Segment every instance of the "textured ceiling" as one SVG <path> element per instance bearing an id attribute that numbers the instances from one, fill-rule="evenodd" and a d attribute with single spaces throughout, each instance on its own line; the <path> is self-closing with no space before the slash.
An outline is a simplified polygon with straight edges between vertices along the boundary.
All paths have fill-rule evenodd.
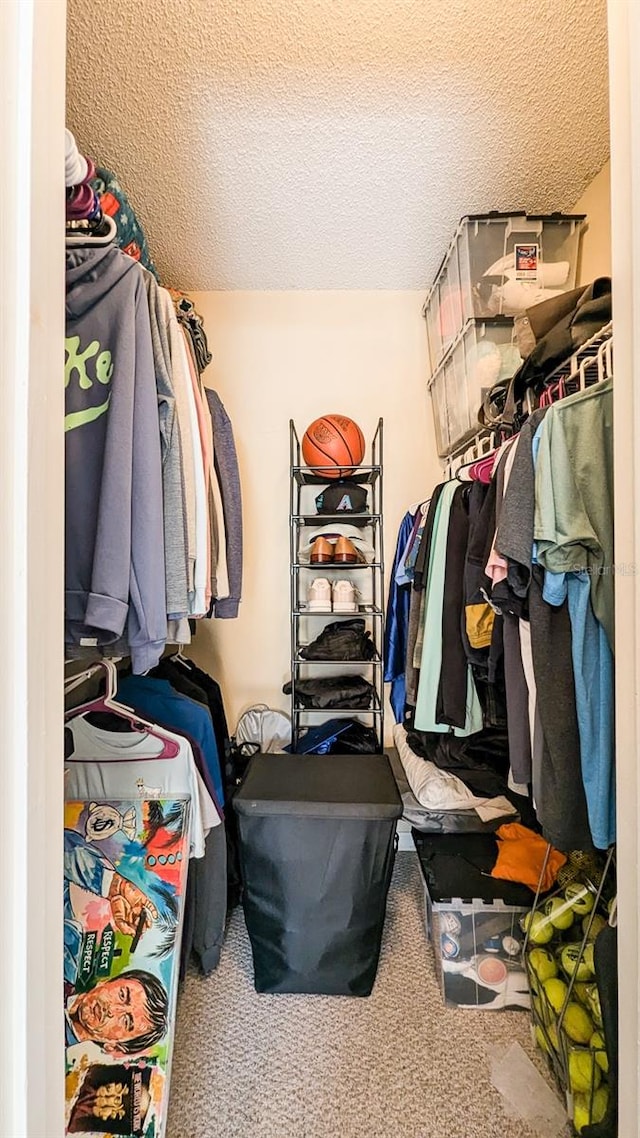
<path id="1" fill-rule="evenodd" d="M 520 207 L 538 211 L 570 208 L 608 156 L 606 0 L 315 0 L 113 0 L 98 9 L 94 0 L 69 0 L 68 121 L 86 152 L 117 172 L 138 211 L 163 279 L 192 289 L 424 288 L 432 278 L 458 219 L 463 213 Z"/>

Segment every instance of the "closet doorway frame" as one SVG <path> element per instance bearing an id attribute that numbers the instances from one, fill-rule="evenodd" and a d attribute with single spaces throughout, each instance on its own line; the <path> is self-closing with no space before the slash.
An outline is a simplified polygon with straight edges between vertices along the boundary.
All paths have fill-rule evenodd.
<path id="1" fill-rule="evenodd" d="M 640 44 L 640 7 L 635 0 L 608 0 L 609 74 L 611 161 L 612 261 L 614 337 L 614 473 L 616 629 L 616 712 L 618 916 L 619 1006 L 619 1134 L 625 1138 L 640 1135 L 640 978 L 638 974 L 640 871 L 640 782 L 638 768 L 640 745 L 640 457 L 637 452 L 640 441 L 640 95 L 636 78 Z"/>
<path id="2" fill-rule="evenodd" d="M 63 389 L 53 347 L 64 339 L 63 217 L 66 18 L 66 0 L 4 0 L 0 5 L 0 62 L 4 93 L 0 109 L 3 162 L 0 167 L 0 371 L 4 407 L 0 422 L 0 519 L 4 646 L 0 661 L 0 720 L 3 726 L 0 773 L 3 796 L 0 854 L 0 1133 L 17 1138 L 56 1138 L 64 1132 L 62 945 L 62 673 L 64 494 Z M 640 787 L 638 772 L 640 728 L 640 460 L 635 453 L 640 441 L 640 93 L 632 81 L 634 61 L 640 56 L 640 6 L 633 0 L 608 0 L 615 359 L 616 594 L 618 611 L 616 701 L 618 792 L 620 1019 L 620 1135 L 640 1135 L 640 978 L 638 974 L 639 919 Z"/>
<path id="3" fill-rule="evenodd" d="M 64 390 L 62 379 L 64 328 L 64 154 L 66 7 L 64 0 L 1 0 L 0 5 L 0 72 L 3 78 L 0 105 L 0 375 L 2 394 L 0 425 L 0 593 L 3 603 L 3 643 L 0 655 L 0 784 L 3 796 L 0 829 L 0 1134 L 17 1138 L 60 1138 L 64 1133 L 63 886 L 63 667 L 62 652 L 64 571 Z"/>

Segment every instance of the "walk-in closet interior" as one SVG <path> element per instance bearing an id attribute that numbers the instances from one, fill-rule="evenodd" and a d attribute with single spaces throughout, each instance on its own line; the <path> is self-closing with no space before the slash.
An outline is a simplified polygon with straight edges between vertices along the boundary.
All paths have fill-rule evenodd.
<path id="1" fill-rule="evenodd" d="M 6 204 L 0 279 L 14 315 L 31 310 L 28 351 L 13 331 L 4 338 L 1 374 L 23 376 L 7 403 L 6 448 L 6 624 L 7 828 L 0 849 L 10 872 L 0 894 L 14 932 L 1 932 L 6 960 L 18 956 L 0 1055 L 0 1138 L 114 1135 L 141 1138 L 634 1138 L 638 1131 L 637 792 L 636 504 L 635 314 L 639 292 L 634 155 L 640 136 L 629 71 L 640 23 L 633 0 L 287 0 L 114 1 L 99 11 L 85 0 L 8 0 L 0 24 L 8 70 Z"/>

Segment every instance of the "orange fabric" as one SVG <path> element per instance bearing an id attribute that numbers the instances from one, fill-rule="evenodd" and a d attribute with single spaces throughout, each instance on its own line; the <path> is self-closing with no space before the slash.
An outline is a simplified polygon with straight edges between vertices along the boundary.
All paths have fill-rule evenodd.
<path id="1" fill-rule="evenodd" d="M 498 839 L 498 857 L 491 875 L 496 878 L 524 883 L 535 891 L 538 886 L 544 863 L 548 845 L 544 838 L 522 825 L 516 822 L 504 824 L 495 832 Z M 546 891 L 552 887 L 559 871 L 567 860 L 566 855 L 551 847 L 541 886 L 541 891 Z"/>

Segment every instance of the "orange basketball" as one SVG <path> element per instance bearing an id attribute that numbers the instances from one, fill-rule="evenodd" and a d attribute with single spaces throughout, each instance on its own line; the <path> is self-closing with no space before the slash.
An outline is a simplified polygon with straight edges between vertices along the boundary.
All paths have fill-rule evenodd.
<path id="1" fill-rule="evenodd" d="M 302 440 L 302 453 L 305 464 L 311 467 L 326 467 L 317 471 L 318 476 L 329 479 L 347 477 L 362 463 L 365 451 L 364 437 L 358 425 L 348 417 L 337 414 L 329 414 L 316 419 L 306 430 Z"/>

